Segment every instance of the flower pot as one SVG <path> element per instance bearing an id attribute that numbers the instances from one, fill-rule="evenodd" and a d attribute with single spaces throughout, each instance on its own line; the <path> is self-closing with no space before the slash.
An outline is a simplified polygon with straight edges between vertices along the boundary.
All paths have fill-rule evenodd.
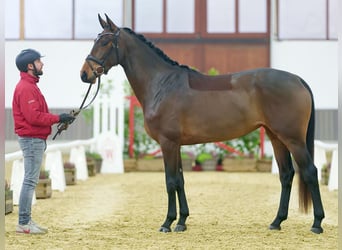
<path id="1" fill-rule="evenodd" d="M 103 159 L 95 159 L 94 158 L 95 166 L 96 173 L 101 173 L 101 171 L 102 163 Z"/>
<path id="2" fill-rule="evenodd" d="M 225 158 L 223 161 L 223 169 L 224 171 L 233 172 L 255 172 L 257 171 L 256 164 L 256 159 L 252 158 Z"/>
<path id="3" fill-rule="evenodd" d="M 5 190 L 5 214 L 9 214 L 9 213 L 13 212 L 13 191 L 11 190 Z"/>
<path id="4" fill-rule="evenodd" d="M 256 167 L 258 172 L 271 172 L 272 166 L 272 159 L 258 159 L 256 162 Z"/>
<path id="5" fill-rule="evenodd" d="M 216 170 L 217 160 L 215 159 L 210 159 L 203 161 L 201 165 L 202 166 L 202 170 L 205 171 L 214 171 Z"/>
<path id="6" fill-rule="evenodd" d="M 51 179 L 49 178 L 47 179 L 39 179 L 38 183 L 35 189 L 36 197 L 37 199 L 41 199 L 50 198 L 52 194 L 51 183 Z"/>
<path id="7" fill-rule="evenodd" d="M 182 165 L 183 171 L 192 171 L 192 166 L 193 162 L 192 159 L 182 159 Z"/>
<path id="8" fill-rule="evenodd" d="M 124 159 L 124 170 L 125 172 L 129 172 L 136 171 L 137 169 L 137 163 L 136 159 Z"/>
<path id="9" fill-rule="evenodd" d="M 137 164 L 137 171 L 149 171 L 153 172 L 160 171 L 164 171 L 164 165 L 163 158 L 155 158 L 151 159 L 138 159 Z"/>
<path id="10" fill-rule="evenodd" d="M 87 166 L 88 172 L 88 176 L 91 177 L 96 175 L 96 169 L 95 160 L 91 159 L 87 159 Z"/>
<path id="11" fill-rule="evenodd" d="M 76 176 L 76 169 L 75 164 L 69 162 L 65 162 L 64 165 L 64 170 L 66 185 L 75 185 L 77 181 Z"/>

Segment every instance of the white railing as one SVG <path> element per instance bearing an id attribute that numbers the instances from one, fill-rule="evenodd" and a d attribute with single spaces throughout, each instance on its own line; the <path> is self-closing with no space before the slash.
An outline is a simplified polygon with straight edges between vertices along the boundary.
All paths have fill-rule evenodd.
<path id="1" fill-rule="evenodd" d="M 52 144 L 47 146 L 45 153 L 58 150 L 67 150 L 72 148 L 73 147 L 82 146 L 80 145 L 87 146 L 91 146 L 95 144 L 96 141 L 93 137 L 92 139 L 86 140 L 78 140 L 61 144 Z M 5 162 L 9 162 L 11 161 L 18 160 L 22 159 L 23 155 L 22 156 L 22 151 L 18 151 L 14 152 L 5 154 Z"/>
<path id="2" fill-rule="evenodd" d="M 93 135 L 96 137 L 101 134 L 109 132 L 110 133 L 117 136 L 120 142 L 123 151 L 124 139 L 124 98 L 123 83 L 116 82 L 112 85 L 112 89 L 109 96 L 105 94 L 101 95 L 101 94 L 95 99 L 93 107 L 94 107 Z"/>
<path id="3" fill-rule="evenodd" d="M 85 147 L 89 148 L 90 151 L 93 151 L 97 142 L 95 138 L 87 140 L 79 140 L 66 143 L 48 145 L 46 150 L 44 154 L 45 158 L 45 165 L 44 169 L 50 172 L 51 183 L 51 187 L 53 190 L 64 191 L 66 186 L 65 179 L 63 161 L 62 150 L 69 152 L 70 156 L 69 161 L 75 164 L 76 172 L 76 178 L 79 180 L 86 180 L 88 177 L 88 172 L 86 162 Z M 11 184 L 11 188 L 13 191 L 13 203 L 17 206 L 19 199 L 19 195 L 21 188 L 24 175 L 23 156 L 22 151 L 16 151 L 16 152 L 5 154 L 5 162 L 12 162 Z"/>
<path id="4" fill-rule="evenodd" d="M 48 145 L 44 155 L 45 157 L 45 164 L 44 169 L 50 171 L 51 187 L 54 190 L 64 191 L 66 187 L 64 171 L 62 151 L 69 153 L 69 162 L 74 163 L 76 168 L 76 180 L 86 180 L 88 177 L 88 172 L 86 160 L 86 150 L 100 153 L 103 159 L 101 169 L 101 173 L 123 173 L 123 158 L 124 132 L 124 96 L 122 83 L 116 82 L 110 94 L 110 98 L 104 95 L 97 97 L 93 105 L 94 111 L 94 138 L 86 140 L 78 140 L 65 143 L 54 144 Z M 19 194 L 22 184 L 24 176 L 23 156 L 21 151 L 5 154 L 5 162 L 12 162 L 11 187 L 13 191 L 13 200 L 14 204 L 18 204 Z"/>
<path id="5" fill-rule="evenodd" d="M 317 169 L 318 179 L 321 180 L 321 171 L 323 166 L 328 163 L 327 155 L 327 151 L 332 153 L 330 169 L 330 173 L 328 182 L 328 186 L 329 190 L 337 190 L 338 188 L 338 144 L 336 143 L 326 143 L 315 139 L 314 144 L 314 163 Z M 276 162 L 275 157 L 273 157 L 272 164 L 272 173 L 278 173 L 278 167 Z"/>

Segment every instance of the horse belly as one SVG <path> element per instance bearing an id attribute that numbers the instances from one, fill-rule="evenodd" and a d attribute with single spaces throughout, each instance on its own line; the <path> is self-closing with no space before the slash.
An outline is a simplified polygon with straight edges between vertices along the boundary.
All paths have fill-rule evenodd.
<path id="1" fill-rule="evenodd" d="M 229 108 L 219 108 L 217 107 L 213 108 L 202 106 L 202 112 L 185 117 L 182 126 L 182 133 L 181 138 L 182 144 L 193 144 L 228 140 L 240 137 L 256 129 L 261 123 L 260 116 L 258 119 L 258 113 L 252 110 L 243 108 L 242 107 L 233 109 Z"/>

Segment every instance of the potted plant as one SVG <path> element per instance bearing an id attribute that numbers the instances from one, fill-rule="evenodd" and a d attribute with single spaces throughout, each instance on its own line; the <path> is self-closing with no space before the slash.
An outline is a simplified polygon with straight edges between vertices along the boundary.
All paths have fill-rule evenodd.
<path id="1" fill-rule="evenodd" d="M 13 192 L 10 188 L 10 186 L 7 181 L 6 179 L 5 184 L 5 214 L 9 214 L 9 213 L 13 212 Z"/>
<path id="2" fill-rule="evenodd" d="M 266 156 L 262 158 L 258 158 L 256 162 L 256 167 L 258 172 L 271 172 L 272 166 L 272 156 Z"/>
<path id="3" fill-rule="evenodd" d="M 321 171 L 321 184 L 324 185 L 328 185 L 330 172 L 331 164 L 332 163 L 327 163 L 323 165 Z"/>
<path id="4" fill-rule="evenodd" d="M 191 153 L 189 152 L 181 152 L 181 156 L 182 164 L 183 171 L 191 171 L 192 169 L 193 157 Z"/>
<path id="5" fill-rule="evenodd" d="M 75 164 L 74 164 L 70 162 L 66 162 L 62 165 L 64 166 L 64 170 L 66 185 L 75 185 L 76 183 L 76 169 Z"/>
<path id="6" fill-rule="evenodd" d="M 259 129 L 252 132 L 243 136 L 232 141 L 232 146 L 240 151 L 244 155 L 230 154 L 224 158 L 223 163 L 223 167 L 224 171 L 237 172 L 252 172 L 257 171 L 256 163 L 257 161 L 260 144 L 260 138 Z"/>
<path id="7" fill-rule="evenodd" d="M 138 157 L 136 169 L 139 171 L 164 171 L 164 164 L 163 157 L 160 155 L 154 155 L 148 154 L 144 156 L 139 158 Z"/>
<path id="8" fill-rule="evenodd" d="M 101 172 L 102 162 L 103 160 L 100 154 L 95 152 L 86 152 L 86 155 L 87 163 L 90 162 L 88 163 L 92 166 L 88 167 L 88 172 L 91 171 L 89 172 L 95 171 L 95 172 L 92 176 L 96 174 Z M 94 165 L 94 169 L 92 169 L 93 166 L 91 165 Z"/>
<path id="9" fill-rule="evenodd" d="M 194 171 L 202 171 L 200 170 L 207 171 L 212 171 L 216 169 L 217 161 L 217 157 L 213 153 L 214 148 L 209 148 L 213 145 L 209 144 L 205 143 L 206 144 L 201 144 L 195 145 L 196 156 L 195 161 L 195 165 L 193 168 Z"/>
<path id="10" fill-rule="evenodd" d="M 52 194 L 51 181 L 51 180 L 49 177 L 49 171 L 45 170 L 41 170 L 40 172 L 39 179 L 38 183 L 35 189 L 36 197 L 37 199 L 41 199 L 50 198 Z"/>

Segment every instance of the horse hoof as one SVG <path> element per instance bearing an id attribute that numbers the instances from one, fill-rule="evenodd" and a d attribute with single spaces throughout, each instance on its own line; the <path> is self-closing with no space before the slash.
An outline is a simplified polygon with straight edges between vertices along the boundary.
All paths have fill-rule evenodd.
<path id="1" fill-rule="evenodd" d="M 176 232 L 182 232 L 186 230 L 187 229 L 186 225 L 183 225 L 177 224 L 174 230 Z"/>
<path id="2" fill-rule="evenodd" d="M 270 230 L 281 230 L 281 227 L 280 226 L 276 226 L 271 224 L 269 227 Z"/>
<path id="3" fill-rule="evenodd" d="M 171 232 L 171 229 L 167 227 L 162 227 L 159 229 L 159 233 L 160 232 L 166 233 Z"/>
<path id="4" fill-rule="evenodd" d="M 321 227 L 316 228 L 318 227 L 312 227 L 311 230 L 312 232 L 318 234 L 323 233 L 323 228 Z"/>

